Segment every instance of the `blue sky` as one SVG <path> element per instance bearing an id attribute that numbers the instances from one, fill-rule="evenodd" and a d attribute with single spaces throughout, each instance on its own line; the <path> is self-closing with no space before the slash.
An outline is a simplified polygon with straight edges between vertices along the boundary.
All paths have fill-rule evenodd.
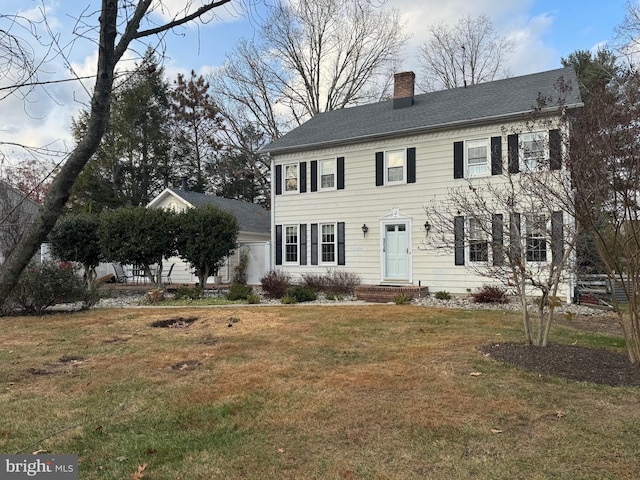
<path id="1" fill-rule="evenodd" d="M 613 40 L 616 28 L 624 18 L 625 0 L 606 2 L 591 0 L 473 0 L 371 0 L 401 12 L 406 31 L 411 37 L 403 54 L 402 70 L 415 70 L 418 76 L 417 49 L 424 42 L 427 25 L 438 23 L 455 23 L 461 16 L 487 14 L 498 32 L 514 41 L 516 49 L 507 61 L 511 75 L 520 75 L 561 67 L 560 59 L 579 49 L 592 50 Z M 13 161 L 22 155 L 20 150 L 1 142 L 15 142 L 37 147 L 47 145 L 54 149 L 70 149 L 73 145 L 70 134 L 71 120 L 88 101 L 87 91 L 77 82 L 69 82 L 31 92 L 26 102 L 18 97 L 3 98 L 0 119 L 0 160 Z M 165 68 L 170 79 L 174 79 L 178 72 L 206 73 L 221 64 L 225 55 L 241 37 L 251 37 L 263 12 L 260 8 L 247 13 L 242 4 L 256 0 L 234 0 L 231 5 L 205 24 L 181 28 L 178 34 L 167 34 Z M 37 18 L 39 9 L 46 8 L 50 28 L 59 36 L 61 45 L 72 39 L 73 18 L 81 11 L 91 12 L 99 7 L 100 0 L 2 0 L 0 10 L 4 15 L 19 12 Z M 95 70 L 96 48 L 92 41 L 77 41 L 69 52 L 69 61 L 78 75 L 91 75 Z M 47 64 L 41 78 L 66 78 L 69 74 L 62 59 Z M 168 9 L 186 4 L 185 0 L 163 0 Z M 0 77 L 0 87 L 7 84 L 7 80 Z M 34 46 L 37 55 L 42 55 L 42 49 Z M 138 52 L 144 52 L 144 45 L 139 45 Z M 0 21 L 0 29 L 7 26 Z"/>

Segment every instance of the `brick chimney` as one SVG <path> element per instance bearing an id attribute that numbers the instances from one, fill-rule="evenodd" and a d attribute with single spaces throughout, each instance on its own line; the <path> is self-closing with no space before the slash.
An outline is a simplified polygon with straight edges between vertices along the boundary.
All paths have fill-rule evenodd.
<path id="1" fill-rule="evenodd" d="M 412 106 L 414 102 L 415 78 L 415 73 L 410 71 L 408 72 L 402 72 L 394 74 L 394 86 L 393 107 L 394 109 Z"/>

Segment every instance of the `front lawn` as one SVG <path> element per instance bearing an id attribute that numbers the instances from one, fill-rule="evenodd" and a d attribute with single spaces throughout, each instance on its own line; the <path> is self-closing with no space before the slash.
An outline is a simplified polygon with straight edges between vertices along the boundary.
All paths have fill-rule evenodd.
<path id="1" fill-rule="evenodd" d="M 1 318 L 0 357 L 0 453 L 45 452 L 80 455 L 80 479 L 204 480 L 289 479 L 632 479 L 640 477 L 640 425 L 640 389 L 571 381 L 502 364 L 481 352 L 480 346 L 522 340 L 519 314 L 496 311 L 466 311 L 394 305 L 296 306 L 232 306 L 217 308 L 98 309 L 84 312 L 28 317 Z M 610 349 L 625 354 L 622 340 L 557 326 L 551 341 Z"/>

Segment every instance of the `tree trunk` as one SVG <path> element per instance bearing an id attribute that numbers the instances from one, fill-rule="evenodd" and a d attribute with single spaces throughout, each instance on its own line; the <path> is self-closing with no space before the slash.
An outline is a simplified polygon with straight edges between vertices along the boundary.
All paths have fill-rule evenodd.
<path id="1" fill-rule="evenodd" d="M 0 303 L 4 303 L 16 284 L 20 275 L 39 249 L 56 222 L 66 203 L 72 186 L 84 166 L 97 149 L 107 126 L 110 108 L 110 102 L 116 61 L 115 48 L 118 0 L 103 0 L 100 21 L 100 34 L 98 64 L 95 87 L 91 105 L 91 111 L 86 134 L 74 149 L 54 180 L 44 203 L 20 241 L 4 264 L 0 272 Z"/>
<path id="2" fill-rule="evenodd" d="M 209 276 L 209 274 L 210 270 L 208 266 L 203 269 L 205 270 L 198 270 L 199 285 L 203 290 L 204 291 L 206 287 L 206 282 Z"/>

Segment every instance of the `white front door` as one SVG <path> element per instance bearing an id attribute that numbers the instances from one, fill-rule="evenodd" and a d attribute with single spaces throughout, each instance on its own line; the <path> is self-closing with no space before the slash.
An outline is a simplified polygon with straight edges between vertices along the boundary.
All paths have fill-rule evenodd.
<path id="1" fill-rule="evenodd" d="M 410 248 L 408 224 L 403 222 L 384 224 L 383 252 L 384 280 L 406 281 L 410 281 Z"/>

